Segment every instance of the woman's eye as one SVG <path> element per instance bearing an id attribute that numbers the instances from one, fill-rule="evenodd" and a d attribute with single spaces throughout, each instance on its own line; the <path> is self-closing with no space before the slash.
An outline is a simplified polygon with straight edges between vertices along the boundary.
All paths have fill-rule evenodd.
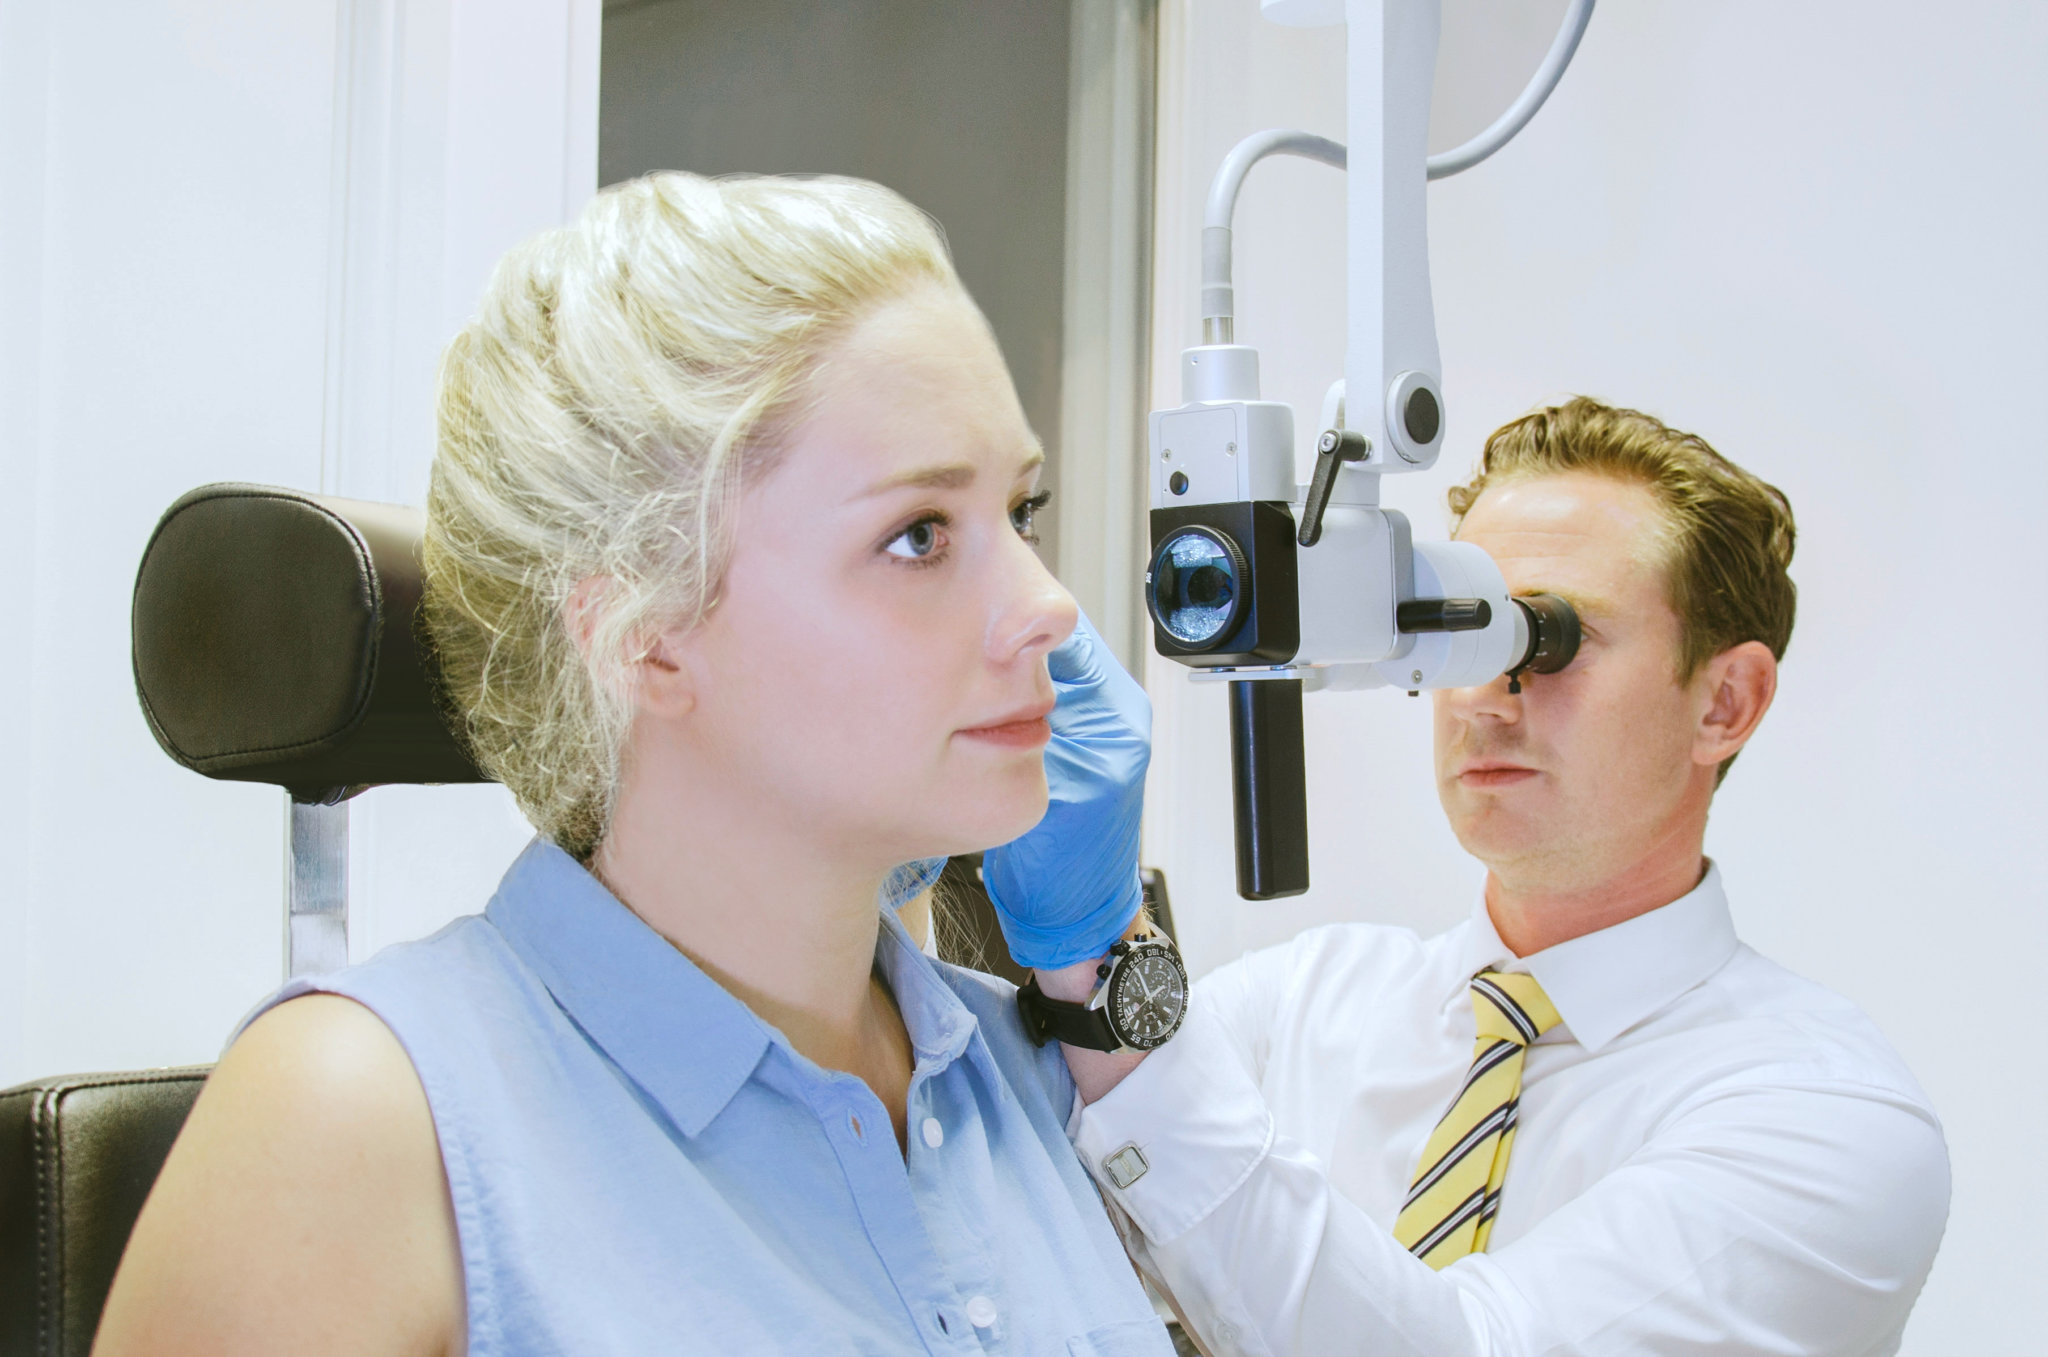
<path id="1" fill-rule="evenodd" d="M 1011 510 L 1012 527 L 1026 540 L 1035 544 L 1038 540 L 1035 528 L 1036 514 L 1049 503 L 1051 496 L 1050 491 L 1044 491 L 1021 502 Z"/>
<path id="2" fill-rule="evenodd" d="M 941 520 L 926 517 L 912 524 L 885 545 L 885 552 L 900 559 L 922 561 L 931 558 L 942 546 Z"/>

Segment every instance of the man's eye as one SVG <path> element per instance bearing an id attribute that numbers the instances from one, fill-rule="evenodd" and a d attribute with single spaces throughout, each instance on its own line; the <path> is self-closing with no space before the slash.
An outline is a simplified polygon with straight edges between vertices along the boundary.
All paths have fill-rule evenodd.
<path id="1" fill-rule="evenodd" d="M 1051 491 L 1044 491 L 1021 502 L 1011 510 L 1012 527 L 1026 540 L 1035 544 L 1038 540 L 1035 528 L 1036 514 L 1050 502 Z"/>
<path id="2" fill-rule="evenodd" d="M 885 552 L 900 559 L 921 561 L 932 557 L 944 543 L 940 530 L 943 521 L 935 518 L 925 518 L 913 523 L 884 546 Z"/>

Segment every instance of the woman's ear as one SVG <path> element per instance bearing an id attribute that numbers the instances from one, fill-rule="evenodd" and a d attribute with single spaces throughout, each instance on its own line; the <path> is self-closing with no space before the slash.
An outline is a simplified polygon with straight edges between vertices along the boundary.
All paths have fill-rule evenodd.
<path id="1" fill-rule="evenodd" d="M 694 710 L 696 699 L 695 674 L 682 657 L 682 632 L 673 629 L 643 634 L 638 638 L 643 643 L 629 660 L 625 675 L 633 690 L 637 707 L 653 716 L 671 719 L 682 717 Z"/>
<path id="2" fill-rule="evenodd" d="M 1754 639 L 1732 647 L 1711 659 L 1695 681 L 1705 703 L 1695 734 L 1694 760 L 1696 764 L 1718 766 L 1741 750 L 1774 700 L 1777 681 L 1777 660 L 1768 647 Z"/>
<path id="3" fill-rule="evenodd" d="M 604 625 L 614 604 L 616 583 L 607 576 L 592 576 L 579 581 L 562 608 L 562 621 L 567 634 L 599 681 L 621 683 L 636 708 L 657 716 L 680 717 L 695 708 L 694 676 L 680 658 L 680 630 L 635 630 L 619 637 Z"/>

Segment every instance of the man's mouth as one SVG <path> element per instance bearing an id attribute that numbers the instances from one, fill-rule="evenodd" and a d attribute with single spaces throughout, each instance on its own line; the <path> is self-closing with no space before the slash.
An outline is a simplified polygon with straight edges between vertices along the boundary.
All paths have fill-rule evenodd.
<path id="1" fill-rule="evenodd" d="M 1537 770 L 1528 766 L 1504 760 L 1477 760 L 1464 765 L 1455 775 L 1460 785 L 1480 789 L 1492 789 L 1508 787 L 1538 776 Z"/>

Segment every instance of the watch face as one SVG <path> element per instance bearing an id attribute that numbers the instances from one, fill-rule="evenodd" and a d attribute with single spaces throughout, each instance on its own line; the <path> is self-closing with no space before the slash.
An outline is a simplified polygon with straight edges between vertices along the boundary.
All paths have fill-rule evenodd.
<path id="1" fill-rule="evenodd" d="M 1164 1043 L 1180 1026 L 1187 1006 L 1187 977 L 1177 953 L 1169 945 L 1135 946 L 1112 975 L 1106 1006 L 1113 1031 L 1126 1046 L 1148 1051 Z"/>

